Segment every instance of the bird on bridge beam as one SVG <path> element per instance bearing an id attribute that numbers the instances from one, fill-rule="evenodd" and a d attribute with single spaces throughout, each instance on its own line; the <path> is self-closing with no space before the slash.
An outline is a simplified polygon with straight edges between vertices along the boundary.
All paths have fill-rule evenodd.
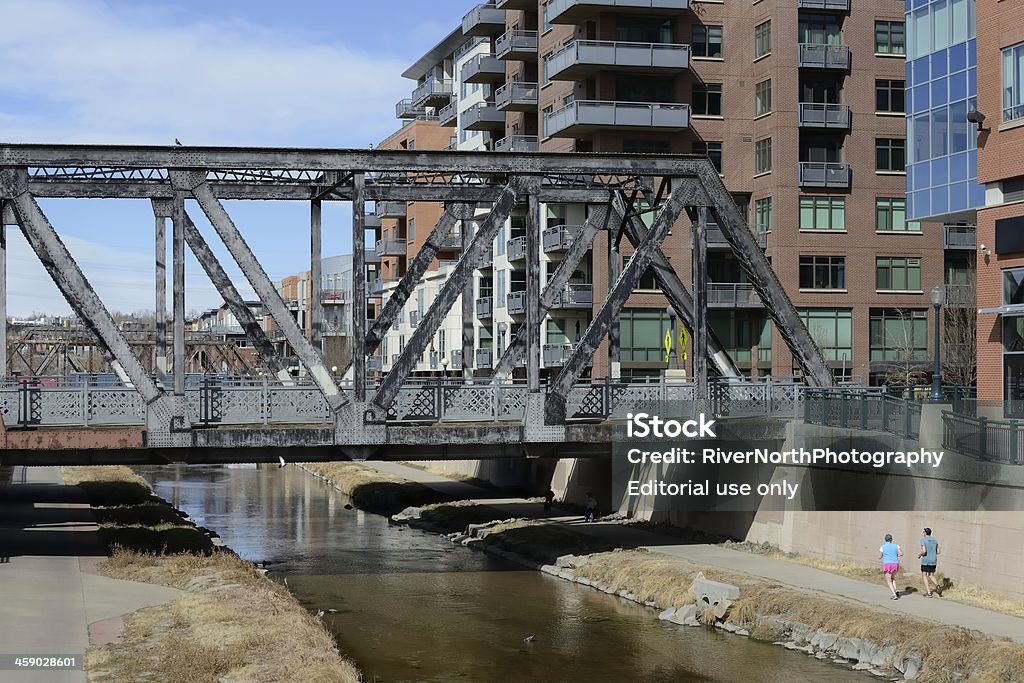
<path id="1" fill-rule="evenodd" d="M 175 141 L 175 145 L 179 146 L 183 146 L 183 145 L 178 138 L 175 138 L 174 143 Z"/>

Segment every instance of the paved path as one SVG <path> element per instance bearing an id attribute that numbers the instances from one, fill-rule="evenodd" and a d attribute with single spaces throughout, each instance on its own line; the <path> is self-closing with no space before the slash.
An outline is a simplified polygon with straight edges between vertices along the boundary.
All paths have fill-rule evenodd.
<path id="1" fill-rule="evenodd" d="M 101 623 L 146 606 L 163 603 L 180 595 L 180 591 L 159 586 L 107 578 L 89 572 L 105 554 L 92 515 L 81 489 L 63 485 L 56 467 L 25 468 L 15 467 L 10 485 L 0 481 L 0 654 L 50 654 L 73 655 L 81 660 L 89 644 L 89 625 L 94 624 L 106 625 L 109 634 L 114 625 Z M 87 680 L 83 670 L 21 672 L 0 670 L 0 683 L 15 682 L 77 683 Z"/>
<path id="2" fill-rule="evenodd" d="M 761 577 L 797 588 L 826 594 L 855 602 L 867 607 L 976 630 L 991 635 L 1009 638 L 1024 643 L 1024 619 L 937 598 L 927 599 L 918 592 L 892 602 L 881 578 L 875 584 L 848 578 L 796 563 L 729 549 L 718 545 L 697 544 L 687 545 L 672 544 L 671 537 L 614 523 L 584 523 L 578 515 L 545 517 L 541 504 L 518 498 L 497 498 L 485 489 L 396 463 L 367 462 L 368 466 L 421 483 L 429 487 L 501 509 L 516 517 L 545 518 L 591 536 L 599 537 L 622 547 L 639 547 L 692 562 Z M 919 590 L 919 574 L 901 574 L 900 588 L 909 585 Z"/>

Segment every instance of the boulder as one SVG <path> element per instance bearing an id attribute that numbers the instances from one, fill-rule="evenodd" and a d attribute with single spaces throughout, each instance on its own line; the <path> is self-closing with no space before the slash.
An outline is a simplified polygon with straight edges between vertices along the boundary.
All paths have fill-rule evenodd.
<path id="1" fill-rule="evenodd" d="M 839 637 L 838 635 L 820 631 L 811 638 L 811 645 L 817 649 L 824 650 L 830 650 L 834 648 Z"/>
<path id="2" fill-rule="evenodd" d="M 670 621 L 675 614 L 678 609 L 674 607 L 665 610 L 660 613 L 658 617 L 661 620 Z"/>
<path id="3" fill-rule="evenodd" d="M 738 587 L 723 583 L 709 580 L 704 578 L 702 574 L 698 574 L 694 579 L 693 584 L 693 594 L 699 599 L 703 596 L 707 596 L 711 602 L 715 602 L 721 599 L 735 600 L 739 598 L 740 594 L 740 590 Z"/>
<path id="4" fill-rule="evenodd" d="M 876 649 L 870 660 L 870 663 L 877 667 L 887 666 L 891 665 L 896 652 L 895 646 L 889 646 L 885 647 L 881 647 Z"/>
<path id="5" fill-rule="evenodd" d="M 735 633 L 740 636 L 748 637 L 750 636 L 750 632 L 746 629 L 738 629 Z"/>
<path id="6" fill-rule="evenodd" d="M 692 626 L 700 624 L 697 618 L 697 607 L 694 605 L 688 605 L 677 608 L 673 614 L 668 620 L 673 623 L 681 625 L 688 625 Z"/>
<path id="7" fill-rule="evenodd" d="M 913 656 L 908 656 L 904 664 L 905 667 L 903 673 L 905 680 L 911 680 L 916 678 L 922 667 L 923 663 L 919 657 Z"/>

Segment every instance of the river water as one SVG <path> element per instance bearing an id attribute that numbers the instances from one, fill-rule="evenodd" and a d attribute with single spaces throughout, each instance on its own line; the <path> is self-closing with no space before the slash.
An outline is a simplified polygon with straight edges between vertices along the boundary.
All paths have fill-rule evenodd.
<path id="1" fill-rule="evenodd" d="M 226 544 L 248 560 L 267 563 L 272 576 L 284 581 L 305 608 L 325 611 L 324 621 L 335 635 L 341 651 L 358 663 L 367 682 L 447 681 L 625 682 L 629 681 L 862 682 L 871 678 L 779 647 L 723 633 L 659 622 L 654 611 L 609 595 L 451 544 L 435 535 L 388 523 L 385 518 L 345 507 L 348 500 L 320 480 L 294 467 L 261 469 L 187 466 L 141 468 L 158 495 L 220 535 Z"/>

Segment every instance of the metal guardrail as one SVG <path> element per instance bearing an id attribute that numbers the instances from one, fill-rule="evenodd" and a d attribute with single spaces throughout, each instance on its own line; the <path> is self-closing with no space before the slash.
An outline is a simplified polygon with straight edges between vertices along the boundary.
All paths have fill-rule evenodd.
<path id="1" fill-rule="evenodd" d="M 511 135 L 502 138 L 497 141 L 494 146 L 494 151 L 503 152 L 535 152 L 539 150 L 539 142 L 537 136 Z"/>
<path id="2" fill-rule="evenodd" d="M 1008 419 L 990 419 L 983 416 L 969 416 L 943 410 L 943 448 L 985 460 L 1017 465 L 1024 465 L 1024 421 Z"/>
<path id="3" fill-rule="evenodd" d="M 919 438 L 920 429 L 921 403 L 908 399 L 887 395 L 882 388 L 866 388 L 856 389 L 827 389 L 803 388 L 803 416 L 805 422 L 824 426 L 888 432 L 909 439 Z"/>
<path id="4" fill-rule="evenodd" d="M 851 168 L 849 164 L 836 162 L 809 162 L 801 161 L 798 165 L 798 185 L 812 187 L 850 187 Z"/>
<path id="5" fill-rule="evenodd" d="M 845 70 L 849 68 L 850 62 L 850 50 L 848 45 L 835 45 L 812 43 L 799 43 L 798 48 L 797 66 L 802 68 L 833 69 Z"/>

